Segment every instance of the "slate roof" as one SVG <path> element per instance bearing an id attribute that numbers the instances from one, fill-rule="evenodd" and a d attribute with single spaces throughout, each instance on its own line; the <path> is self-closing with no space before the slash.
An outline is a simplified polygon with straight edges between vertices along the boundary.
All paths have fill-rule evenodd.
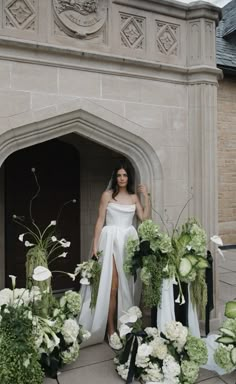
<path id="1" fill-rule="evenodd" d="M 216 30 L 216 59 L 217 65 L 226 71 L 235 72 L 236 75 L 236 0 L 233 0 L 225 6 L 222 10 L 222 18 Z"/>

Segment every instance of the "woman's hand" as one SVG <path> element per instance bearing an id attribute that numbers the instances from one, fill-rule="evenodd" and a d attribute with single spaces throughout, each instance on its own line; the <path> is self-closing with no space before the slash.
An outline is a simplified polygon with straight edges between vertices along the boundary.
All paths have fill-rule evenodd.
<path id="1" fill-rule="evenodd" d="M 137 189 L 138 193 L 144 194 L 143 195 L 144 197 L 148 197 L 148 191 L 146 185 L 142 184 L 139 184 Z"/>

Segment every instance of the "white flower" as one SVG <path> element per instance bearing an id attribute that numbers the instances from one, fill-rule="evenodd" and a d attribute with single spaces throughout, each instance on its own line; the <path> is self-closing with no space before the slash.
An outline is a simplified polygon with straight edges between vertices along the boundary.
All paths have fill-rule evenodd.
<path id="1" fill-rule="evenodd" d="M 23 364 L 26 369 L 28 367 L 30 363 L 30 359 L 28 358 L 24 360 Z"/>
<path id="2" fill-rule="evenodd" d="M 185 303 L 185 299 L 184 296 L 179 294 L 176 300 L 175 301 L 176 303 L 180 303 L 180 305 L 183 305 Z M 180 300 L 181 298 L 181 302 Z"/>
<path id="3" fill-rule="evenodd" d="M 127 312 L 123 312 L 126 314 L 122 316 L 121 315 L 120 320 L 119 318 L 120 322 L 125 324 L 126 323 L 135 323 L 139 317 L 140 319 L 142 315 L 142 313 L 138 307 L 134 306 L 130 308 L 129 309 Z"/>
<path id="4" fill-rule="evenodd" d="M 15 288 L 16 282 L 16 276 L 14 275 L 9 275 L 10 279 L 11 278 L 13 290 Z"/>
<path id="5" fill-rule="evenodd" d="M 70 247 L 70 243 L 71 244 L 68 240 L 67 242 L 64 238 L 60 240 L 59 239 L 59 244 L 60 242 L 61 246 L 65 248 Z"/>
<path id="6" fill-rule="evenodd" d="M 165 345 L 164 340 L 159 337 L 156 337 L 155 339 L 151 341 L 149 345 L 152 347 L 152 351 L 151 355 L 154 357 L 158 358 L 158 359 L 162 360 L 166 357 L 168 352 L 166 344 Z"/>
<path id="7" fill-rule="evenodd" d="M 159 332 L 157 328 L 153 327 L 147 327 L 143 330 L 147 333 L 148 336 L 156 337 L 159 336 Z"/>
<path id="8" fill-rule="evenodd" d="M 33 272 L 32 278 L 37 281 L 44 281 L 51 277 L 52 276 L 51 271 L 47 268 L 43 266 L 39 266 L 35 268 Z"/>
<path id="9" fill-rule="evenodd" d="M 137 352 L 138 356 L 143 357 L 149 357 L 147 356 L 151 355 L 152 351 L 152 347 L 149 345 L 145 343 L 141 344 L 138 348 L 138 351 Z"/>
<path id="10" fill-rule="evenodd" d="M 52 236 L 51 238 L 52 242 L 56 242 L 57 240 L 56 236 Z"/>
<path id="11" fill-rule="evenodd" d="M 175 360 L 173 356 L 169 355 L 167 355 L 165 359 L 163 361 L 163 365 L 162 369 L 164 374 L 165 379 L 170 379 L 170 381 L 175 377 L 179 375 L 180 373 L 180 366 Z M 166 380 L 167 382 L 169 381 L 167 380 Z"/>
<path id="12" fill-rule="evenodd" d="M 192 246 L 191 245 L 187 245 L 186 248 L 189 252 L 192 248 Z"/>
<path id="13" fill-rule="evenodd" d="M 23 240 L 25 233 L 21 234 L 18 236 L 18 238 L 22 243 L 23 241 Z"/>
<path id="14" fill-rule="evenodd" d="M 66 258 L 66 257 L 68 253 L 69 252 L 64 252 L 57 257 L 59 258 Z"/>
<path id="15" fill-rule="evenodd" d="M 35 244 L 28 242 L 30 241 L 25 241 L 24 245 L 27 247 L 30 247 L 35 245 Z"/>
<path id="16" fill-rule="evenodd" d="M 72 280 L 73 282 L 75 280 L 76 276 L 75 274 L 70 273 L 66 273 Z"/>
<path id="17" fill-rule="evenodd" d="M 130 333 L 131 333 L 131 332 L 133 328 L 131 328 L 125 324 L 122 324 L 120 327 L 119 331 L 120 337 L 123 337 Z"/>
<path id="18" fill-rule="evenodd" d="M 83 340 L 84 341 L 88 340 L 91 336 L 91 333 L 87 330 L 83 328 L 82 330 L 82 334 Z"/>
<path id="19" fill-rule="evenodd" d="M 71 319 L 66 319 L 61 330 L 61 332 L 64 337 L 66 343 L 69 344 L 75 342 L 79 333 L 79 326 L 77 322 L 75 320 Z"/>
<path id="20" fill-rule="evenodd" d="M 56 220 L 54 220 L 50 222 L 49 226 L 56 226 Z"/>
<path id="21" fill-rule="evenodd" d="M 80 283 L 83 285 L 90 285 L 90 283 L 88 279 L 89 278 L 84 277 L 80 279 Z"/>
<path id="22" fill-rule="evenodd" d="M 217 250 L 223 259 L 225 260 L 225 257 L 221 249 L 219 248 L 217 248 Z"/>
<path id="23" fill-rule="evenodd" d="M 222 237 L 220 237 L 216 235 L 215 235 L 211 237 L 211 241 L 218 245 L 219 246 L 223 246 L 223 242 L 221 238 Z"/>

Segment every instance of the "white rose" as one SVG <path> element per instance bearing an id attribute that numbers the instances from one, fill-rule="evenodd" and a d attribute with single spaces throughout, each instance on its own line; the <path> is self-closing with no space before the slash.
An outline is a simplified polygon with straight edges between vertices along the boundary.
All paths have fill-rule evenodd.
<path id="1" fill-rule="evenodd" d="M 149 345 L 145 343 L 141 344 L 138 348 L 137 354 L 141 357 L 146 357 L 152 354 L 152 347 Z"/>

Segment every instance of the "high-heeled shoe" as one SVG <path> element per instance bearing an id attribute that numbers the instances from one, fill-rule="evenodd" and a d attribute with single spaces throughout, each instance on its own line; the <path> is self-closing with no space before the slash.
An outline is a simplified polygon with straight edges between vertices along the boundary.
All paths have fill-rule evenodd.
<path id="1" fill-rule="evenodd" d="M 121 341 L 117 333 L 115 331 L 112 335 L 108 336 L 108 341 L 109 345 L 112 349 L 117 350 L 117 351 L 122 349 L 123 346 Z"/>

